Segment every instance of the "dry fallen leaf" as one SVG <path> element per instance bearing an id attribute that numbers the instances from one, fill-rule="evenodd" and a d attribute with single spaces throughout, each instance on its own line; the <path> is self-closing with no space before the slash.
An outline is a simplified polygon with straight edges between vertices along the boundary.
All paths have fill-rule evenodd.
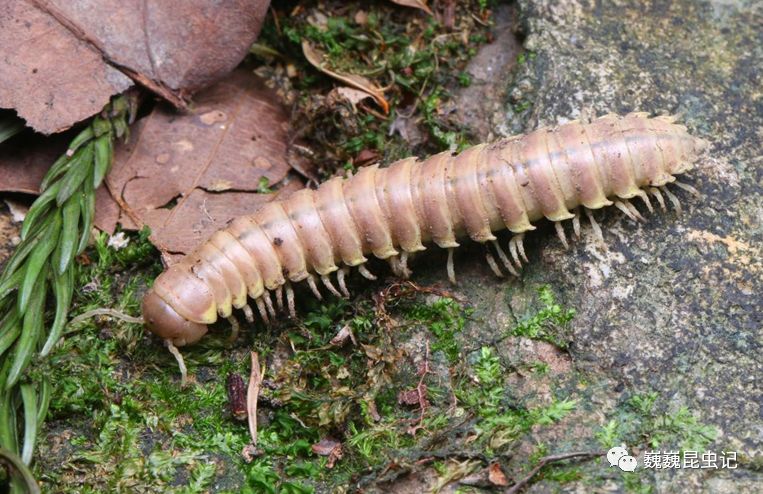
<path id="1" fill-rule="evenodd" d="M 495 462 L 490 464 L 488 468 L 488 479 L 491 484 L 498 486 L 505 486 L 509 485 L 508 481 L 504 473 L 501 468 L 499 463 Z"/>
<path id="2" fill-rule="evenodd" d="M 116 148 L 114 165 L 106 181 L 110 194 L 98 196 L 96 224 L 106 231 L 112 231 L 117 220 L 128 228 L 139 228 L 147 224 L 152 230 L 151 240 L 169 261 L 172 254 L 185 254 L 234 217 L 251 213 L 264 203 L 302 188 L 303 184 L 299 179 L 287 178 L 290 167 L 287 160 L 288 118 L 273 92 L 265 87 L 261 79 L 244 70 L 238 70 L 221 82 L 197 95 L 194 114 L 180 114 L 165 106 L 158 107 L 149 115 L 132 126 L 129 144 Z M 257 193 L 273 185 L 281 187 L 275 193 Z M 108 198 L 113 197 L 122 209 L 121 215 Z"/>
<path id="3" fill-rule="evenodd" d="M 181 107 L 190 93 L 209 84 L 230 71 L 241 61 L 258 34 L 270 0 L 230 0 L 223 2 L 208 0 L 154 0 L 150 2 L 135 0 L 15 0 L 0 2 L 0 45 L 4 53 L 0 60 L 0 108 L 15 108 L 28 125 L 43 133 L 58 132 L 100 111 L 112 95 L 122 92 L 136 81 Z"/>
<path id="4" fill-rule="evenodd" d="M 307 40 L 302 40 L 302 46 L 303 54 L 309 63 L 322 72 L 353 87 L 366 93 L 373 97 L 381 107 L 386 115 L 389 110 L 389 105 L 384 96 L 383 89 L 365 77 L 359 75 L 339 73 L 328 68 L 325 59 L 324 53 L 310 44 Z"/>
<path id="5" fill-rule="evenodd" d="M 431 15 L 433 15 L 433 13 L 427 4 L 425 0 L 390 0 L 394 3 L 403 6 L 421 9 Z"/>
<path id="6" fill-rule="evenodd" d="M 326 468 L 331 469 L 335 465 L 336 461 L 343 457 L 342 444 L 339 442 L 331 438 L 323 438 L 317 443 L 312 445 L 311 449 L 316 455 L 328 457 Z"/>
<path id="7" fill-rule="evenodd" d="M 0 192 L 17 192 L 29 194 L 38 194 L 41 180 L 54 161 L 65 151 L 74 134 L 68 133 L 45 137 L 29 132 L 24 132 L 0 144 Z"/>

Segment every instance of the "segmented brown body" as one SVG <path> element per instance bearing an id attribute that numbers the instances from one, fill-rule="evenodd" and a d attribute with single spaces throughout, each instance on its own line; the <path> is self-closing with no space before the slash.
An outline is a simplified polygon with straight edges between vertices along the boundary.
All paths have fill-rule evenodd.
<path id="1" fill-rule="evenodd" d="M 490 242 L 506 270 L 515 274 L 524 256 L 521 233 L 534 229 L 533 222 L 545 218 L 554 222 L 565 245 L 567 241 L 560 222 L 572 219 L 576 234 L 580 228 L 575 209 L 591 210 L 614 204 L 633 219 L 642 217 L 628 199 L 640 196 L 651 210 L 650 193 L 664 206 L 663 193 L 678 207 L 677 199 L 663 187 L 691 167 L 708 143 L 692 136 L 671 117 L 649 118 L 637 112 L 623 117 L 608 115 L 587 123 L 575 122 L 473 147 L 460 154 L 442 153 L 421 161 L 409 157 L 384 168 L 376 166 L 362 168 L 351 179 L 333 178 L 314 190 L 305 189 L 282 201 L 269 203 L 252 215 L 237 218 L 226 228 L 217 232 L 194 252 L 162 274 L 143 301 L 144 320 L 153 332 L 178 346 L 197 341 L 218 316 L 229 317 L 234 308 L 241 308 L 252 319 L 246 296 L 253 298 L 264 320 L 276 315 L 270 292 L 275 292 L 277 305 L 282 306 L 283 290 L 293 312 L 293 293 L 290 283 L 306 281 L 318 297 L 317 276 L 332 293 L 340 294 L 328 276 L 336 271 L 341 292 L 347 292 L 343 281 L 349 267 L 358 267 L 364 276 L 373 277 L 363 266 L 369 255 L 388 260 L 398 274 L 407 275 L 407 254 L 423 250 L 428 242 L 449 250 L 459 246 L 458 239 L 466 237 L 481 243 Z M 497 243 L 493 232 L 506 228 L 516 234 L 510 243 L 511 261 Z M 502 271 L 488 250 L 487 260 L 498 275 Z M 453 279 L 452 256 L 448 259 L 448 274 Z"/>

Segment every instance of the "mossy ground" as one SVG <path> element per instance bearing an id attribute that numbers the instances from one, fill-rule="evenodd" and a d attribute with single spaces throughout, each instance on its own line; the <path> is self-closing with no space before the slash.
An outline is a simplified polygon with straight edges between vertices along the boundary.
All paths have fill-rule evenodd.
<path id="1" fill-rule="evenodd" d="M 481 333 L 486 322 L 476 300 L 466 301 L 429 283 L 418 286 L 383 280 L 365 287 L 352 280 L 353 299 L 316 301 L 300 292 L 300 319 L 271 327 L 251 327 L 231 346 L 223 324 L 199 345 L 183 350 L 192 382 L 182 389 L 173 357 L 141 327 L 102 316 L 70 328 L 66 340 L 37 371 L 56 375 L 51 409 L 37 453 L 36 473 L 50 492 L 344 492 L 362 487 L 366 492 L 420 492 L 404 482 L 420 476 L 425 490 L 456 489 L 456 481 L 467 480 L 457 492 L 482 492 L 497 488 L 486 475 L 491 464 L 498 464 L 511 484 L 527 473 L 544 455 L 574 449 L 595 451 L 625 442 L 637 448 L 662 446 L 689 449 L 705 445 L 715 434 L 687 409 L 673 410 L 657 393 L 633 394 L 602 416 L 589 398 L 597 380 L 569 363 L 570 325 L 575 313 L 554 289 L 530 277 L 525 281 L 536 295 L 513 314 L 513 320 Z M 472 141 L 470 131 L 448 118 L 452 91 L 470 82 L 463 65 L 489 36 L 490 4 L 460 1 L 451 29 L 420 13 L 384 2 L 362 3 L 368 17 L 363 24 L 354 20 L 355 4 L 341 6 L 294 2 L 276 9 L 259 42 L 278 53 L 262 60 L 276 85 L 284 87 L 295 106 L 295 121 L 307 122 L 299 134 L 315 151 L 321 177 L 361 164 L 364 150 L 385 162 L 407 155 L 457 149 Z M 140 296 L 161 268 L 144 235 L 133 235 L 128 250 L 113 251 L 102 237 L 79 263 L 81 289 L 76 296 L 73 315 L 106 306 L 137 316 Z M 325 101 L 333 81 L 309 67 L 298 47 L 303 36 L 325 50 L 335 68 L 365 75 L 383 86 L 390 85 L 391 116 L 383 118 L 370 102 L 365 109 Z M 225 381 L 231 372 L 247 376 L 250 350 L 257 351 L 266 367 L 258 417 L 260 455 L 247 463 L 240 453 L 249 440 L 247 425 L 234 419 L 228 409 Z M 535 477 L 557 485 L 580 481 L 593 488 L 613 480 L 595 461 L 548 465 Z M 342 443 L 343 455 L 331 469 L 327 458 L 313 454 L 312 445 L 327 437 Z M 649 492 L 652 484 L 636 473 L 614 479 L 632 492 Z M 402 109 L 419 137 L 406 139 L 396 128 Z M 332 340 L 344 327 L 352 330 L 355 340 L 332 346 Z M 552 353 L 513 354 L 511 350 L 529 343 Z M 496 297 L 512 298 L 512 284 L 496 284 Z M 289 65 L 295 66 L 300 78 L 288 78 Z M 325 22 L 317 14 L 332 14 Z"/>

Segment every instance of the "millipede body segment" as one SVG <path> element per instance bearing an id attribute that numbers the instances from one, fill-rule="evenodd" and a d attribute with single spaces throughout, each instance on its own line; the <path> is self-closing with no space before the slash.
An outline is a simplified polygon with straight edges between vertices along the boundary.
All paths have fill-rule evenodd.
<path id="1" fill-rule="evenodd" d="M 692 168 L 708 142 L 692 136 L 670 116 L 650 118 L 641 112 L 624 116 L 608 115 L 587 123 L 573 122 L 469 148 L 460 154 L 441 153 L 422 161 L 410 157 L 385 167 L 363 167 L 352 178 L 332 178 L 314 190 L 304 189 L 284 200 L 268 203 L 253 214 L 238 218 L 160 276 L 143 300 L 143 315 L 148 328 L 169 343 L 180 346 L 198 341 L 219 317 L 227 317 L 237 329 L 232 310 L 241 308 L 249 321 L 255 316 L 247 301 L 253 299 L 260 317 L 267 322 L 286 306 L 294 313 L 293 283 L 305 282 L 320 299 L 319 283 L 335 295 L 348 296 L 344 278 L 353 266 L 366 278 L 375 279 L 364 265 L 370 255 L 389 260 L 395 274 L 408 276 L 407 254 L 424 250 L 428 243 L 449 250 L 447 275 L 455 282 L 452 252 L 465 237 L 486 245 L 486 260 L 499 277 L 504 270 L 516 275 L 526 257 L 522 242 L 523 233 L 534 229 L 533 222 L 545 218 L 555 223 L 561 241 L 568 244 L 561 221 L 572 220 L 574 234 L 579 235 L 581 210 L 586 214 L 599 237 L 601 232 L 589 211 L 613 204 L 632 219 L 643 219 L 629 199 L 639 197 L 651 212 L 650 195 L 665 209 L 665 196 L 679 209 L 678 199 L 665 187 L 669 182 L 693 191 L 690 186 L 676 182 L 675 176 Z M 494 232 L 504 229 L 514 232 L 507 255 L 497 242 Z M 336 272 L 337 287 L 329 277 Z"/>

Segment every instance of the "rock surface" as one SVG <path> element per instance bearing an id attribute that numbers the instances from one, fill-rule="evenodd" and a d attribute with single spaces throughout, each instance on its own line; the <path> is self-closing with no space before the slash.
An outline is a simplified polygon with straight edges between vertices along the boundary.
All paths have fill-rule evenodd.
<path id="1" fill-rule="evenodd" d="M 649 215 L 645 224 L 635 224 L 614 210 L 596 213 L 604 230 L 605 246 L 597 244 L 589 230 L 566 252 L 548 225 L 528 238 L 529 264 L 520 280 L 494 281 L 478 252 L 466 251 L 456 258 L 461 294 L 476 307 L 468 340 L 480 343 L 495 342 L 505 360 L 511 360 L 521 342 L 514 338 L 498 339 L 515 320 L 521 319 L 539 286 L 549 284 L 561 304 L 577 309 L 569 353 L 571 364 L 558 366 L 563 377 L 552 384 L 526 386 L 521 376 L 512 383 L 515 395 L 572 394 L 579 400 L 577 412 L 564 421 L 558 437 L 543 437 L 562 451 L 595 447 L 594 433 L 616 414 L 628 397 L 657 392 L 655 408 L 671 416 L 685 405 L 701 423 L 714 427 L 719 434 L 706 450 L 739 452 L 738 470 L 643 470 L 640 480 L 662 492 L 761 492 L 763 456 L 763 390 L 759 380 L 763 375 L 762 280 L 763 156 L 763 103 L 760 78 L 763 71 L 763 8 L 755 1 L 628 1 L 520 0 L 519 13 L 525 33 L 525 53 L 511 75 L 498 76 L 510 81 L 501 124 L 487 132 L 507 136 L 589 115 L 635 111 L 679 114 L 692 132 L 712 142 L 708 158 L 684 180 L 702 191 L 700 199 L 679 192 L 685 212 Z M 581 480 L 563 485 L 564 492 L 625 491 L 623 473 L 595 460 Z M 543 481 L 533 484 L 530 492 L 556 492 L 560 484 Z M 444 277 L 444 262 L 424 278 Z M 469 122 L 468 115 L 464 120 L 480 133 L 482 122 Z"/>

